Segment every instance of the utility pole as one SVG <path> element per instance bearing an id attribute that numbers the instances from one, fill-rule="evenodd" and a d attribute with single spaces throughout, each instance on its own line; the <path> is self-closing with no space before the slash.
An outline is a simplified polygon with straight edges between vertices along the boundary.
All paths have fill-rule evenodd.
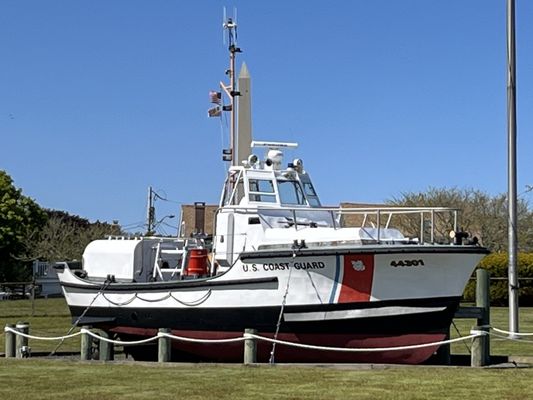
<path id="1" fill-rule="evenodd" d="M 508 144 L 508 246 L 509 314 L 509 330 L 511 334 L 519 332 L 519 306 L 518 301 L 519 295 L 518 291 L 519 287 L 517 269 L 517 188 L 516 165 L 516 67 L 515 44 L 515 0 L 507 0 L 507 120 Z"/>
<path id="2" fill-rule="evenodd" d="M 152 235 L 156 232 L 154 232 L 155 224 L 155 217 L 154 196 L 154 192 L 151 186 L 149 186 L 148 194 L 147 217 L 147 230 L 146 235 Z"/>

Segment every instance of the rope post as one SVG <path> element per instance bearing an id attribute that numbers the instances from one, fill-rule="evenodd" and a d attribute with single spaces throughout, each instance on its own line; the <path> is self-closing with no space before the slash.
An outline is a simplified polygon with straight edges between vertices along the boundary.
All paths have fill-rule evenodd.
<path id="1" fill-rule="evenodd" d="M 82 361 L 86 361 L 91 360 L 92 341 L 92 337 L 90 335 L 86 333 L 82 333 L 81 336 L 81 352 L 80 357 Z M 83 328 L 81 329 L 90 329 L 90 326 L 85 325 L 81 327 Z"/>
<path id="2" fill-rule="evenodd" d="M 5 358 L 14 358 L 16 355 L 16 338 L 14 333 L 9 331 L 5 331 Z M 6 324 L 6 328 L 15 329 L 15 324 Z"/>
<path id="3" fill-rule="evenodd" d="M 158 340 L 158 362 L 170 362 L 171 358 L 171 338 L 161 336 Z M 158 332 L 169 334 L 171 333 L 171 329 L 167 328 L 160 328 Z"/>
<path id="4" fill-rule="evenodd" d="M 35 315 L 35 302 L 36 288 L 35 281 L 33 281 L 30 287 L 30 291 L 31 307 L 31 316 L 34 317 Z"/>
<path id="5" fill-rule="evenodd" d="M 253 364 L 257 362 L 257 342 L 255 338 L 245 338 L 244 343 L 244 365 Z M 245 334 L 257 335 L 257 329 L 249 329 L 245 329 Z"/>
<path id="6" fill-rule="evenodd" d="M 483 309 L 482 317 L 477 319 L 477 326 L 472 329 L 487 332 L 487 334 L 473 339 L 472 340 L 471 366 L 476 367 L 484 366 L 490 364 L 490 338 L 488 334 L 490 322 L 490 276 L 489 272 L 483 269 L 478 269 L 476 272 L 476 306 Z"/>
<path id="7" fill-rule="evenodd" d="M 104 361 L 110 361 L 114 359 L 114 345 L 104 340 L 100 340 L 99 343 L 99 360 Z M 110 338 L 110 334 L 106 331 L 101 331 L 100 334 L 101 337 L 109 339 Z"/>
<path id="8" fill-rule="evenodd" d="M 25 358 L 29 357 L 29 353 L 28 338 L 21 335 L 17 335 L 16 340 L 16 358 Z M 18 321 L 16 325 L 16 330 L 24 334 L 29 334 L 29 322 L 22 322 Z"/>

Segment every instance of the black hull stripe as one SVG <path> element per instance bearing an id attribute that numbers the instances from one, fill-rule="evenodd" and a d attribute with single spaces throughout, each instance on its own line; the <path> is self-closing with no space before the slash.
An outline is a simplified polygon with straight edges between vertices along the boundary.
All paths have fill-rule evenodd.
<path id="1" fill-rule="evenodd" d="M 107 292 L 122 292 L 126 291 L 145 292 L 157 292 L 178 289 L 188 289 L 192 288 L 203 289 L 207 289 L 231 286 L 246 286 L 252 289 L 257 285 L 271 284 L 273 290 L 278 288 L 278 277 L 267 277 L 265 278 L 242 279 L 230 280 L 225 280 L 210 278 L 213 280 L 205 279 L 187 281 L 189 280 L 166 282 L 140 283 L 112 283 L 105 286 L 103 281 L 96 284 L 92 281 L 84 280 L 79 284 L 75 283 L 61 282 L 61 285 L 66 288 L 82 289 L 96 293 L 100 291 Z"/>
<path id="2" fill-rule="evenodd" d="M 234 332 L 244 331 L 245 328 L 254 328 L 264 332 L 274 332 L 280 312 L 280 306 L 270 307 L 211 308 L 181 308 L 167 309 L 151 307 L 141 308 L 120 307 L 90 308 L 80 323 L 103 327 L 108 329 L 118 326 L 155 329 L 164 327 L 179 330 Z M 363 307 L 355 303 L 351 304 L 351 309 L 376 309 L 387 306 L 421 307 L 444 308 L 439 311 L 411 314 L 407 313 L 397 315 L 356 318 L 338 320 L 292 321 L 282 321 L 281 331 L 301 334 L 312 333 L 343 334 L 398 334 L 442 331 L 449 326 L 460 301 L 458 298 L 444 298 L 381 302 L 379 304 Z M 285 313 L 318 311 L 318 306 L 286 306 Z M 84 312 L 85 307 L 69 307 L 74 320 Z M 334 308 L 329 305 L 321 310 L 346 310 L 346 305 L 338 306 Z"/>
<path id="3" fill-rule="evenodd" d="M 249 260 L 269 258 L 282 258 L 293 257 L 294 252 L 299 257 L 334 256 L 338 255 L 359 254 L 402 254 L 406 253 L 427 254 L 443 253 L 446 254 L 489 254 L 489 251 L 485 248 L 477 246 L 437 246 L 431 247 L 412 244 L 399 247 L 387 246 L 383 246 L 379 247 L 370 245 L 366 245 L 358 248 L 336 249 L 322 249 L 318 250 L 310 249 L 300 249 L 295 252 L 290 249 L 285 249 L 267 250 L 241 253 L 240 260 L 251 262 Z"/>

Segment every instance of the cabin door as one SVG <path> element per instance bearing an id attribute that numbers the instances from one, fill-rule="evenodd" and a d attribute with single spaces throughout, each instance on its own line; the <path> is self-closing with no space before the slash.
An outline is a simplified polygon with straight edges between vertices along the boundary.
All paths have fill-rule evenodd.
<path id="1" fill-rule="evenodd" d="M 233 263 L 234 253 L 233 255 L 234 243 L 234 217 L 233 213 L 227 213 L 221 212 L 217 215 L 216 228 L 216 236 L 215 258 L 219 265 L 220 270 L 227 270 Z"/>

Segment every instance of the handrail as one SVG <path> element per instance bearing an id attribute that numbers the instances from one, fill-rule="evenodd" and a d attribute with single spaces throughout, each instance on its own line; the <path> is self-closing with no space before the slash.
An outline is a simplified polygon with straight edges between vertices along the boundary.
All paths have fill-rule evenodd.
<path id="1" fill-rule="evenodd" d="M 363 213 L 368 212 L 376 212 L 379 210 L 383 212 L 390 212 L 413 213 L 424 211 L 429 212 L 433 210 L 437 212 L 444 211 L 459 211 L 462 209 L 450 207 L 394 207 L 396 206 L 388 207 L 368 207 L 360 208 L 354 207 L 350 208 L 338 207 L 311 207 L 307 206 L 293 207 L 274 205 L 243 206 L 240 205 L 226 205 L 217 209 L 217 212 L 226 209 L 239 210 L 282 210 L 289 211 L 293 210 L 300 211 L 335 211 Z"/>
<path id="2" fill-rule="evenodd" d="M 382 229 L 389 229 L 392 217 L 400 215 L 420 215 L 420 222 L 418 236 L 418 241 L 420 244 L 424 243 L 426 231 L 429 231 L 429 243 L 435 243 L 436 238 L 435 231 L 436 215 L 445 213 L 449 213 L 453 215 L 453 230 L 457 232 L 458 222 L 458 213 L 461 209 L 449 207 L 400 207 L 396 206 L 351 208 L 335 207 L 288 207 L 276 205 L 260 205 L 254 206 L 242 205 L 227 205 L 217 209 L 215 215 L 214 224 L 216 229 L 216 218 L 219 213 L 230 212 L 240 214 L 261 214 L 261 211 L 282 211 L 291 215 L 294 221 L 294 229 L 298 231 L 299 225 L 297 222 L 297 217 L 299 213 L 307 213 L 306 217 L 315 213 L 326 212 L 330 215 L 332 228 L 336 230 L 343 227 L 338 224 L 337 217 L 345 215 L 359 215 L 362 217 L 361 228 L 367 227 L 369 220 L 369 216 L 375 215 L 376 229 L 374 240 L 379 244 L 382 240 Z M 383 218 L 385 216 L 386 224 L 381 227 Z"/>

